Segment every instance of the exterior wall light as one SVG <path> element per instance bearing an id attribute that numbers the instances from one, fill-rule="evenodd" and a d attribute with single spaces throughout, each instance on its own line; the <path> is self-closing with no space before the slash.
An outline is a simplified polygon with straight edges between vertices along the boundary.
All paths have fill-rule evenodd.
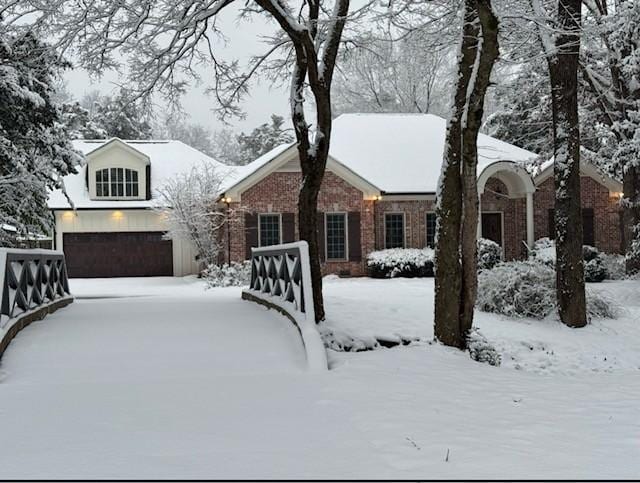
<path id="1" fill-rule="evenodd" d="M 121 220 L 124 216 L 123 212 L 118 210 L 117 210 L 112 213 L 112 219 L 117 220 Z"/>

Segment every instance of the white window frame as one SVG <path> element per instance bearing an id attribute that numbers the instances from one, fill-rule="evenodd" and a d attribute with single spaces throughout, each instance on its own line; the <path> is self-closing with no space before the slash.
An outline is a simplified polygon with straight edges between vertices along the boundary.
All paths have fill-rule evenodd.
<path id="1" fill-rule="evenodd" d="M 123 199 L 130 200 L 140 199 L 141 187 L 140 181 L 141 177 L 139 170 L 132 168 L 117 166 L 107 167 L 99 168 L 94 171 L 94 186 L 96 195 L 96 199 L 106 199 L 104 200 L 115 199 L 121 200 Z M 123 181 L 122 179 L 123 192 L 122 196 L 111 193 L 111 170 L 123 169 Z M 135 172 L 137 179 L 136 183 L 138 190 L 138 195 L 126 195 L 127 186 L 126 175 L 127 171 Z M 103 190 L 103 194 L 98 195 L 98 172 L 102 177 L 101 183 Z M 104 196 L 104 187 L 106 186 L 108 194 Z M 105 170 L 107 173 L 107 182 L 103 175 Z M 133 186 L 133 182 L 130 182 L 131 186 Z"/>
<path id="2" fill-rule="evenodd" d="M 407 248 L 406 237 L 406 212 L 394 211 L 390 211 L 388 212 L 384 212 L 384 230 L 383 234 L 384 240 L 384 246 L 387 250 L 387 239 L 386 235 L 387 231 L 387 215 L 402 215 L 403 219 L 403 245 L 401 248 Z"/>
<path id="3" fill-rule="evenodd" d="M 278 216 L 279 234 L 279 244 L 282 244 L 283 236 L 282 213 L 268 212 L 263 213 L 258 213 L 258 227 L 257 225 L 258 232 L 258 247 L 262 247 L 261 236 L 261 217 L 266 216 Z"/>
<path id="4" fill-rule="evenodd" d="M 325 261 L 330 262 L 340 262 L 349 261 L 349 248 L 348 223 L 349 221 L 348 216 L 348 212 L 340 211 L 336 211 L 332 212 L 324 212 L 324 249 Z M 328 258 L 328 244 L 327 215 L 343 215 L 345 224 L 345 258 Z"/>

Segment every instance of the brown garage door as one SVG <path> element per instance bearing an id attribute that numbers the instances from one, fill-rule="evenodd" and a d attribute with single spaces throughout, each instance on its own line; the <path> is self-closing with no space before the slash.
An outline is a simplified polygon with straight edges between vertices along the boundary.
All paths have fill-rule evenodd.
<path id="1" fill-rule="evenodd" d="M 117 233 L 63 233 L 63 248 L 65 255 L 69 277 L 85 278 L 108 277 L 172 276 L 173 270 L 172 241 L 162 239 L 163 232 L 121 232 Z"/>

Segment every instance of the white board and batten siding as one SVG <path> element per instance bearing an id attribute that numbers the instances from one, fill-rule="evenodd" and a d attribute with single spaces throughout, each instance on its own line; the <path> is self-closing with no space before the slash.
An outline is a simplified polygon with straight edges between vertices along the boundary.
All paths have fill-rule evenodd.
<path id="1" fill-rule="evenodd" d="M 74 214 L 73 210 L 55 212 L 56 220 L 56 246 L 57 250 L 63 250 L 63 233 L 95 233 L 118 232 L 151 232 L 166 231 L 166 225 L 162 214 L 146 209 L 133 210 L 129 209 L 115 210 L 77 210 Z M 195 259 L 196 251 L 190 242 L 174 238 L 172 242 L 173 258 L 173 270 L 174 276 L 183 276 L 198 273 L 199 268 Z"/>

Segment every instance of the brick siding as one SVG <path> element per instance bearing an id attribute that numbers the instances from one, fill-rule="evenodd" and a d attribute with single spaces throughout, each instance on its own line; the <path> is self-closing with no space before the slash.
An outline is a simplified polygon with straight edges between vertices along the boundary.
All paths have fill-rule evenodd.
<path id="1" fill-rule="evenodd" d="M 232 203 L 231 208 L 238 211 L 230 223 L 231 235 L 231 257 L 233 261 L 245 260 L 245 231 L 243 209 L 256 213 L 295 213 L 295 236 L 298 240 L 298 227 L 297 204 L 302 174 L 294 172 L 273 172 L 241 194 L 241 203 Z M 373 201 L 364 200 L 362 192 L 329 170 L 325 175 L 318 199 L 318 210 L 323 213 L 332 212 L 352 212 L 357 211 L 361 213 L 361 238 L 362 260 L 357 262 L 348 261 L 340 262 L 328 261 L 323 264 L 323 273 L 343 273 L 355 276 L 365 275 L 364 259 L 367 253 L 373 251 Z"/>
<path id="2" fill-rule="evenodd" d="M 423 248 L 426 244 L 426 213 L 435 210 L 435 199 L 407 200 L 384 200 L 380 201 L 364 200 L 362 192 L 332 172 L 327 172 L 319 194 L 318 209 L 322 212 L 348 212 L 359 211 L 361 215 L 361 239 L 362 261 L 327 262 L 323 263 L 323 273 L 341 273 L 356 276 L 366 275 L 366 255 L 375 249 L 383 249 L 385 244 L 385 213 L 405 213 L 405 246 L 409 248 Z M 245 226 L 244 209 L 256 213 L 295 213 L 295 239 L 298 235 L 297 201 L 301 178 L 300 172 L 274 172 L 242 193 L 241 205 L 235 201 L 230 206 L 236 213 L 229 223 L 231 243 L 231 261 L 245 260 Z M 490 178 L 481 199 L 482 212 L 501 212 L 503 216 L 503 241 L 506 260 L 521 258 L 526 255 L 526 202 L 524 198 L 512 199 L 507 196 L 507 187 L 498 179 Z M 609 252 L 620 252 L 621 242 L 621 229 L 618 200 L 610 196 L 607 188 L 591 178 L 582 176 L 582 203 L 584 208 L 594 208 L 594 235 L 597 248 Z M 540 185 L 534 195 L 534 230 L 535 240 L 548 235 L 548 211 L 554 204 L 553 180 L 550 178 Z M 228 256 L 225 245 L 224 261 Z M 222 244 L 226 245 L 226 233 Z"/>
<path id="3" fill-rule="evenodd" d="M 590 177 L 581 176 L 581 203 L 583 208 L 592 208 L 594 213 L 594 241 L 597 249 L 610 253 L 622 253 L 622 228 L 619 202 L 617 198 L 610 196 L 609 189 Z M 553 209 L 555 201 L 554 194 L 555 192 L 553 178 L 549 178 L 539 185 L 534 196 L 534 218 L 535 222 L 534 229 L 536 239 L 549 236 L 549 209 Z"/>

